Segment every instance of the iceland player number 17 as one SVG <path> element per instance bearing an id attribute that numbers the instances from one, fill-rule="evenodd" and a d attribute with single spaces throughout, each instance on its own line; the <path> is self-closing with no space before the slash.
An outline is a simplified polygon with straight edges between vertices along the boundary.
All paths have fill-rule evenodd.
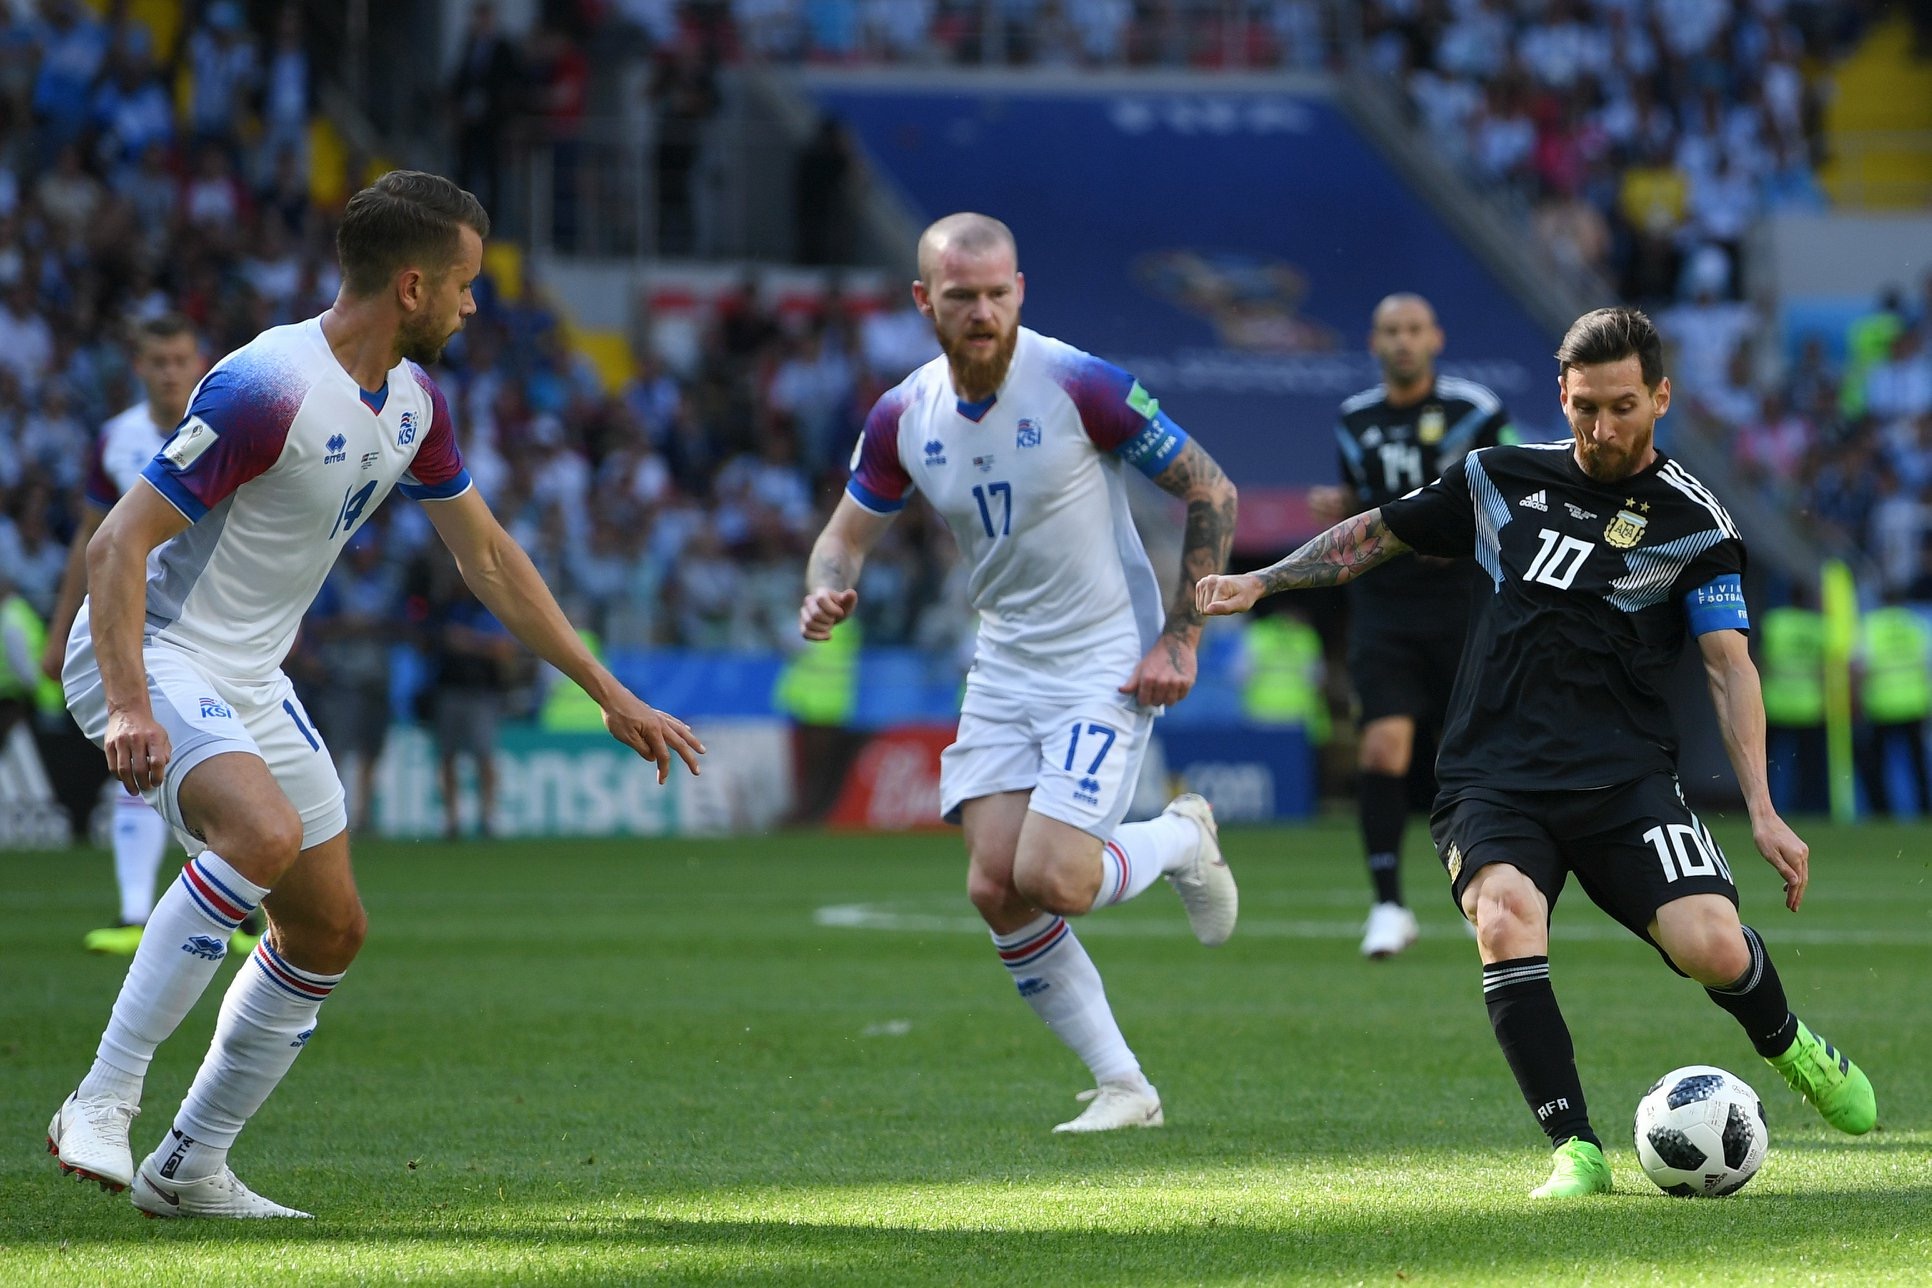
<path id="1" fill-rule="evenodd" d="M 1001 481 L 981 486 L 976 484 L 972 489 L 987 538 L 1010 535 L 1012 503 L 1012 488 L 1010 483 Z M 996 528 L 992 501 L 999 501 L 999 520 Z"/>

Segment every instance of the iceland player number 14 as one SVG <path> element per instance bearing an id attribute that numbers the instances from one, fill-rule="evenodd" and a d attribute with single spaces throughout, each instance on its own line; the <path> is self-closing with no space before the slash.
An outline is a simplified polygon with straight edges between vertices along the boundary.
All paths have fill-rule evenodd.
<path id="1" fill-rule="evenodd" d="M 329 536 L 331 540 L 340 535 L 347 538 L 377 489 L 377 482 L 372 480 L 363 484 L 360 488 L 346 489 L 342 506 Z"/>

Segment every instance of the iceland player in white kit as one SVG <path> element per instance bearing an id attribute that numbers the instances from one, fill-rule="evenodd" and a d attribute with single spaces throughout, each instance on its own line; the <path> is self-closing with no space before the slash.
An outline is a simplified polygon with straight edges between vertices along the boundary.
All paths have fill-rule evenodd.
<path id="1" fill-rule="evenodd" d="M 86 590 L 86 545 L 108 511 L 133 485 L 185 413 L 190 396 L 208 365 L 192 323 L 181 314 L 163 314 L 135 325 L 132 368 L 144 389 L 145 399 L 108 420 L 96 438 L 84 486 L 86 504 L 74 535 L 67 566 L 49 625 L 43 671 L 53 679 L 60 679 L 69 632 Z M 90 951 L 126 956 L 135 952 L 154 904 L 156 878 L 170 837 L 167 822 L 139 795 L 122 789 L 116 801 L 112 845 L 120 908 L 118 924 L 89 931 L 83 945 Z M 251 936 L 237 933 L 235 946 L 251 945 Z"/>
<path id="2" fill-rule="evenodd" d="M 675 754 L 694 770 L 702 747 L 686 725 L 635 698 L 590 656 L 533 567 L 469 482 L 442 395 L 423 370 L 470 314 L 489 219 L 473 196 L 436 175 L 394 171 L 350 200 L 337 235 L 344 287 L 321 317 L 269 331 L 220 362 L 198 386 L 181 426 L 101 525 L 87 550 L 90 594 L 70 637 L 63 678 L 70 710 L 127 788 L 142 791 L 197 850 L 155 906 L 88 1074 L 51 1120 L 47 1143 L 64 1170 L 132 1193 L 135 1206 L 157 1217 L 304 1217 L 253 1192 L 226 1166 L 229 1147 L 314 1034 L 318 1011 L 358 952 L 367 926 L 349 864 L 343 789 L 319 736 L 280 668 L 302 616 L 345 542 L 393 488 L 419 500 L 476 595 L 519 639 L 597 699 L 611 734 L 657 764 L 661 783 Z M 209 1053 L 160 1146 L 136 1169 L 127 1139 L 150 1060 L 212 979 L 234 926 L 258 904 L 268 910 L 269 930 L 227 990 Z"/>
<path id="3" fill-rule="evenodd" d="M 1065 918 L 1132 898 L 1165 875 L 1176 888 L 1200 942 L 1219 945 L 1234 931 L 1237 889 L 1220 855 L 1212 812 L 1200 796 L 1181 796 L 1156 820 L 1122 826 L 1156 713 L 1192 688 L 1200 620 L 1189 597 L 1195 581 L 1222 568 L 1233 536 L 1236 488 L 1127 372 L 1018 324 L 1024 284 L 1011 231 L 986 215 L 955 214 L 937 222 L 921 236 L 914 296 L 946 351 L 878 401 L 854 454 L 852 482 L 811 553 L 800 630 L 821 641 L 854 609 L 863 558 L 916 488 L 947 521 L 971 570 L 970 595 L 981 622 L 956 741 L 942 756 L 942 813 L 961 824 L 969 857 L 969 893 L 1022 997 L 1093 1073 L 1086 1111 L 1055 1130 L 1085 1132 L 1162 1124 L 1161 1101 L 1117 1027 L 1097 971 Z M 1189 504 L 1180 585 L 1164 611 L 1161 590 L 1129 516 L 1122 467 L 1137 468 Z"/>

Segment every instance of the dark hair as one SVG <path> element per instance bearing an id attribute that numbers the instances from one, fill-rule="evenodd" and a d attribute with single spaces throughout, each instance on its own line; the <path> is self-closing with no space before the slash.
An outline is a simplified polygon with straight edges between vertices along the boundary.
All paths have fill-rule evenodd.
<path id="1" fill-rule="evenodd" d="M 1575 367 L 1613 363 L 1634 356 L 1638 359 L 1643 382 L 1647 388 L 1655 390 L 1664 376 L 1661 338 L 1648 316 L 1636 308 L 1614 307 L 1595 310 L 1580 317 L 1572 324 L 1555 354 L 1561 374 Z"/>
<path id="2" fill-rule="evenodd" d="M 444 177 L 422 172 L 399 170 L 389 172 L 350 199 L 337 231 L 337 249 L 346 288 L 351 295 L 368 296 L 383 290 L 398 271 L 411 266 L 438 275 L 457 260 L 461 226 L 487 238 L 491 220 L 475 196 Z"/>
<path id="3" fill-rule="evenodd" d="M 134 329 L 136 343 L 142 343 L 150 340 L 163 341 L 185 335 L 196 336 L 196 328 L 192 320 L 182 313 L 169 311 L 140 321 Z"/>

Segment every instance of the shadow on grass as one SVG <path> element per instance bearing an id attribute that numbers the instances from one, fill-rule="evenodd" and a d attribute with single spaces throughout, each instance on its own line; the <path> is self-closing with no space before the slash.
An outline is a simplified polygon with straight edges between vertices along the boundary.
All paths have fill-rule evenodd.
<path id="1" fill-rule="evenodd" d="M 890 1212 L 760 1219 L 581 1213 L 534 1220 L 525 1201 L 494 1202 L 476 1195 L 434 1214 L 419 1207 L 328 1213 L 315 1222 L 139 1223 L 125 1230 L 15 1231 L 0 1241 L 15 1251 L 55 1253 L 76 1270 L 96 1257 L 163 1245 L 227 1258 L 235 1247 L 257 1246 L 293 1271 L 314 1273 L 347 1266 L 406 1268 L 416 1282 L 474 1282 L 496 1264 L 506 1281 L 585 1282 L 664 1272 L 683 1282 L 825 1283 L 865 1280 L 897 1284 L 1008 1280 L 1146 1283 L 1238 1277 L 1290 1279 L 1369 1272 L 1547 1282 L 1666 1266 L 1675 1278 L 1751 1279 L 1782 1256 L 1792 1269 L 1818 1248 L 1833 1247 L 1838 1270 L 1873 1279 L 1909 1279 L 1924 1267 L 1926 1236 L 1895 1240 L 1908 1213 L 1932 1206 L 1932 1186 L 1887 1190 L 1884 1203 L 1829 1201 L 1853 1196 L 1820 1189 L 1797 1195 L 1746 1195 L 1720 1202 L 1674 1201 L 1653 1193 L 1624 1192 L 1599 1200 L 1553 1205 L 1500 1202 L 1477 1208 L 1349 1210 L 1320 1197 L 1312 1214 L 1285 1199 L 1279 1208 L 1246 1204 L 1240 1220 L 1168 1215 L 1154 1226 L 1101 1225 L 1109 1207 L 1096 1196 L 1094 1222 L 1029 1227 L 1025 1204 L 979 1210 L 974 1228 L 936 1229 Z M 707 1201 L 695 1195 L 639 1198 L 638 1207 Z"/>

